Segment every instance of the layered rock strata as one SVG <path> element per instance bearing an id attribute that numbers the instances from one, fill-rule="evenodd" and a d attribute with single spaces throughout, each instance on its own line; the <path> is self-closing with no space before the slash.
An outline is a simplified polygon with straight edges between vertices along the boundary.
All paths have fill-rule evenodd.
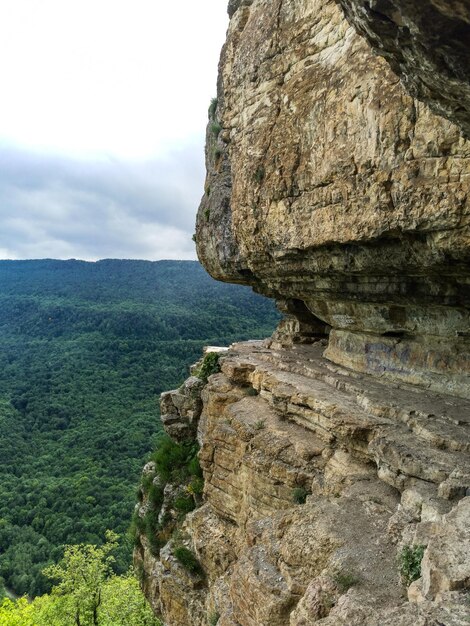
<path id="1" fill-rule="evenodd" d="M 249 284 L 262 293 L 303 307 L 303 325 L 310 316 L 310 325 L 329 332 L 328 358 L 334 362 L 385 378 L 418 384 L 435 391 L 470 397 L 470 298 L 469 275 L 470 247 L 470 143 L 461 137 L 460 129 L 411 97 L 383 58 L 375 56 L 369 45 L 346 20 L 341 8 L 331 0 L 255 0 L 230 3 L 232 16 L 220 64 L 217 107 L 212 109 L 207 138 L 207 182 L 197 221 L 198 256 L 210 273 L 218 279 Z"/>
<path id="2" fill-rule="evenodd" d="M 464 625 L 470 621 L 470 454 L 470 402 L 445 395 L 425 394 L 408 385 L 391 385 L 335 365 L 322 357 L 322 342 L 285 349 L 268 348 L 259 342 L 236 345 L 222 360 L 221 373 L 213 375 L 202 391 L 203 410 L 197 427 L 205 483 L 203 505 L 187 516 L 178 538 L 196 555 L 202 570 L 191 574 L 174 556 L 175 541 L 171 539 L 156 558 L 146 548 L 139 554 L 147 595 L 167 626 L 201 626 L 213 623 L 222 626 L 369 626 Z M 421 577 L 410 585 L 402 555 L 424 546 Z"/>
<path id="3" fill-rule="evenodd" d="M 269 342 L 238 344 L 220 358 L 221 370 L 204 384 L 194 378 L 161 399 L 164 426 L 180 442 L 197 436 L 204 479 L 203 499 L 157 555 L 144 536 L 136 555 L 147 596 L 167 626 L 465 626 L 470 621 L 470 143 L 463 136 L 468 130 L 467 0 L 229 0 L 230 25 L 220 61 L 217 100 L 211 104 L 206 146 L 207 180 L 197 220 L 197 253 L 208 271 L 219 280 L 243 283 L 275 299 L 286 316 Z"/>

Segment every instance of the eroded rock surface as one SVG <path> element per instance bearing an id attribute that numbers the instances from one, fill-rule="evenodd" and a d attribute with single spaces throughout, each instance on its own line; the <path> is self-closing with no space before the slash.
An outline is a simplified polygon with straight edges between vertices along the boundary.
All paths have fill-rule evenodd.
<path id="1" fill-rule="evenodd" d="M 204 482 L 203 505 L 187 516 L 180 532 L 186 546 L 196 555 L 203 573 L 188 573 L 174 556 L 174 541 L 170 541 L 157 557 L 151 555 L 144 540 L 139 557 L 144 570 L 144 587 L 152 604 L 168 626 L 202 626 L 219 616 L 218 626 L 335 626 L 430 625 L 462 626 L 470 620 L 469 497 L 470 401 L 440 394 L 425 393 L 405 384 L 391 385 L 335 365 L 323 358 L 321 342 L 277 350 L 258 342 L 238 344 L 221 359 L 221 372 L 210 377 L 201 394 L 203 408 L 198 426 Z M 403 549 L 425 546 L 421 577 L 407 590 L 399 564 Z"/>
<path id="2" fill-rule="evenodd" d="M 369 45 L 346 20 L 340 7 L 332 0 L 256 0 L 231 4 L 232 17 L 220 65 L 217 105 L 208 128 L 206 189 L 197 220 L 198 255 L 208 270 L 218 279 L 249 284 L 259 291 L 285 302 L 301 303 L 310 316 L 311 326 L 331 329 L 327 354 L 329 360 L 376 376 L 418 384 L 433 390 L 470 397 L 470 367 L 469 268 L 470 254 L 470 143 L 461 137 L 460 129 L 411 97 L 385 60 L 374 54 Z"/>
<path id="3" fill-rule="evenodd" d="M 465 0 L 372 0 L 338 0 L 348 19 L 380 55 L 387 59 L 395 73 L 401 76 L 405 86 L 411 94 L 428 104 L 438 113 L 446 117 L 461 127 L 466 136 L 470 136 L 470 2 Z"/>
<path id="4" fill-rule="evenodd" d="M 208 271 L 219 280 L 244 283 L 275 299 L 286 316 L 270 340 L 240 344 L 220 356 L 221 370 L 203 384 L 193 379 L 162 398 L 163 423 L 174 439 L 198 438 L 204 480 L 203 497 L 158 553 L 144 537 L 135 555 L 147 596 L 167 626 L 457 626 L 470 624 L 470 143 L 461 135 L 468 122 L 467 0 L 229 0 L 230 25 L 219 65 L 218 99 L 211 103 L 206 146 L 207 180 L 197 220 L 197 252 Z"/>

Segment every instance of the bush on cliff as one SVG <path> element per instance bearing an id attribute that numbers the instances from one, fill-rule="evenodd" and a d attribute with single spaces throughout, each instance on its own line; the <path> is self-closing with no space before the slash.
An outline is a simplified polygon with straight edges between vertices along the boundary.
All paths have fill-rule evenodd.
<path id="1" fill-rule="evenodd" d="M 220 372 L 219 354 L 215 352 L 210 352 L 205 355 L 201 365 L 195 375 L 206 383 L 210 375 Z"/>

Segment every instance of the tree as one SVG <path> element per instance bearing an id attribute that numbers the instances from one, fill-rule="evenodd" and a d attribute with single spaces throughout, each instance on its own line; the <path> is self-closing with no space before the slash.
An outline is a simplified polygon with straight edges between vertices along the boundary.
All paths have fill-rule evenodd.
<path id="1" fill-rule="evenodd" d="M 101 546 L 87 545 L 83 544 L 67 546 L 65 550 L 63 559 L 56 565 L 46 568 L 44 572 L 47 577 L 60 582 L 53 588 L 52 595 L 66 598 L 67 602 L 60 603 L 61 607 L 65 612 L 69 623 L 73 623 L 77 626 L 99 626 L 99 610 L 103 600 L 102 594 L 104 584 L 111 574 L 111 566 L 115 559 L 110 553 L 118 547 L 117 534 L 111 531 L 107 531 L 105 544 Z"/>
<path id="2" fill-rule="evenodd" d="M 132 570 L 122 576 L 113 575 L 111 567 L 114 559 L 111 553 L 116 549 L 118 536 L 109 530 L 106 534 L 106 544 L 99 546 L 82 544 L 67 546 L 62 559 L 58 564 L 46 568 L 45 575 L 57 581 L 50 595 L 43 595 L 30 602 L 24 597 L 15 602 L 7 599 L 0 603 L 0 626 L 130 626 L 161 626 L 160 622 L 155 618 L 141 591 Z"/>

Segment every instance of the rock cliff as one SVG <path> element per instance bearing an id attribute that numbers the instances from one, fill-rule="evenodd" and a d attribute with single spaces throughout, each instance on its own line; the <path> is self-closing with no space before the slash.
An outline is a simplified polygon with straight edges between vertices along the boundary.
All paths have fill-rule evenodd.
<path id="1" fill-rule="evenodd" d="M 465 626 L 470 620 L 470 466 L 470 402 L 447 395 L 421 392 L 408 385 L 388 383 L 336 366 L 322 356 L 324 342 L 283 349 L 252 342 L 236 345 L 220 358 L 221 372 L 211 376 L 203 388 L 191 377 L 183 387 L 162 397 L 162 409 L 173 407 L 171 425 L 178 438 L 195 406 L 198 423 L 199 456 L 204 476 L 204 493 L 199 508 L 188 514 L 160 551 L 152 553 L 149 538 L 142 534 L 135 554 L 147 596 L 167 626 L 305 626 L 317 623 L 322 626 Z M 161 514 L 175 513 L 175 487 L 167 487 Z M 144 498 L 144 511 L 151 504 Z M 187 552 L 181 560 L 181 546 Z"/>
<path id="2" fill-rule="evenodd" d="M 206 146 L 207 181 L 197 220 L 197 252 L 208 271 L 219 280 L 243 283 L 277 300 L 286 317 L 270 340 L 233 345 L 210 371 L 205 360 L 181 388 L 162 396 L 162 421 L 184 457 L 198 440 L 203 484 L 188 470 L 178 470 L 163 486 L 157 465 L 146 466 L 137 518 L 141 523 L 135 557 L 147 596 L 167 626 L 389 626 L 462 626 L 470 622 L 470 142 L 465 139 L 468 105 L 467 67 L 462 62 L 468 22 L 468 2 L 428 0 L 417 4 L 404 0 L 229 0 L 230 25 L 220 61 L 217 99 L 211 104 Z"/>

